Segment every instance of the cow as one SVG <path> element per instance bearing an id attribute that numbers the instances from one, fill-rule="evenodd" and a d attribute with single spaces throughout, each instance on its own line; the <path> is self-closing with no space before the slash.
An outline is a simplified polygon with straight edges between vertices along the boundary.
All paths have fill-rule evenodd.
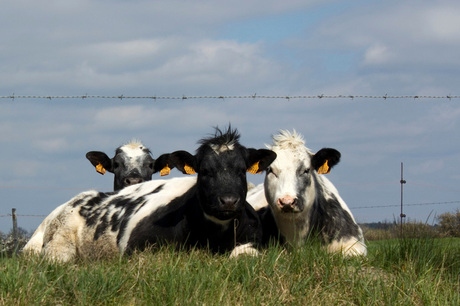
<path id="1" fill-rule="evenodd" d="M 106 170 L 114 174 L 114 190 L 116 191 L 128 186 L 151 180 L 153 173 L 153 166 L 155 161 L 151 156 L 150 150 L 137 140 L 133 140 L 128 143 L 117 148 L 113 158 L 109 158 L 106 153 L 98 151 L 91 151 L 86 153 L 86 157 L 100 174 L 105 174 Z"/>
<path id="2" fill-rule="evenodd" d="M 155 160 L 151 157 L 151 153 L 149 149 L 143 145 L 141 141 L 133 139 L 129 142 L 119 147 L 115 150 L 115 154 L 113 158 L 109 158 L 106 153 L 99 151 L 91 151 L 86 153 L 86 157 L 95 168 L 97 172 L 103 175 L 108 171 L 114 174 L 114 192 L 128 186 L 151 180 L 151 178 L 154 172 L 153 167 Z M 35 234 L 33 235 L 24 248 L 24 250 L 39 250 L 43 243 L 42 228 L 46 227 L 48 222 L 54 218 L 51 213 L 40 225 Z M 58 213 L 56 209 L 53 213 Z"/>
<path id="3" fill-rule="evenodd" d="M 278 238 L 283 242 L 296 246 L 304 244 L 308 237 L 317 235 L 329 252 L 340 252 L 346 256 L 366 255 L 367 251 L 361 228 L 355 221 L 353 215 L 333 184 L 323 174 L 329 173 L 331 168 L 340 161 L 341 153 L 333 148 L 323 148 L 315 154 L 305 147 L 304 137 L 295 131 L 291 132 L 282 129 L 278 134 L 273 136 L 273 144 L 266 147 L 277 154 L 277 158 L 266 171 L 264 183 L 257 186 L 248 193 L 247 201 L 253 206 L 260 215 L 263 223 L 265 244 L 272 238 Z"/>
<path id="4" fill-rule="evenodd" d="M 42 237 L 43 245 L 37 244 L 25 247 L 25 252 L 40 253 L 51 260 L 65 262 L 78 258 L 103 258 L 121 254 L 130 254 L 135 250 L 143 250 L 148 246 L 164 243 L 170 243 L 185 249 L 196 247 L 208 249 L 214 253 L 229 253 L 233 257 L 243 254 L 256 255 L 263 235 L 260 220 L 257 213 L 246 201 L 247 189 L 246 171 L 253 173 L 259 173 L 265 170 L 276 157 L 275 153 L 266 149 L 247 148 L 239 143 L 240 134 L 229 126 L 224 132 L 217 128 L 214 136 L 202 139 L 195 155 L 182 150 L 161 155 L 154 163 L 154 171 L 167 175 L 174 167 L 186 174 L 198 174 L 192 177 L 179 177 L 166 180 L 154 180 L 126 187 L 116 192 L 106 193 L 95 191 L 84 192 L 58 207 L 47 217 L 48 222 L 38 228 L 35 234 Z"/>

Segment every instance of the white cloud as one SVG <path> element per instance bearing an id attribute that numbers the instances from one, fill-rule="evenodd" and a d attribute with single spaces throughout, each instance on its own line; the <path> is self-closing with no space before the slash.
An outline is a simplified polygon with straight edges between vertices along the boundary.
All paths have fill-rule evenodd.
<path id="1" fill-rule="evenodd" d="M 460 42 L 460 21 L 458 17 L 460 10 L 460 4 L 456 1 L 447 1 L 440 3 L 436 1 L 420 10 L 418 17 L 418 31 L 414 31 L 414 35 L 420 39 L 424 39 L 428 42 L 435 41 L 442 44 L 451 45 L 453 44 L 458 45 Z"/>
<path id="2" fill-rule="evenodd" d="M 424 160 L 418 163 L 413 167 L 412 174 L 417 175 L 432 174 L 437 173 L 446 167 L 445 162 L 441 159 L 427 159 L 429 160 Z"/>
<path id="3" fill-rule="evenodd" d="M 9 173 L 8 180 L 4 177 L 3 180 L 0 180 L 1 184 L 9 186 L 14 182 L 18 182 L 17 178 L 27 179 L 36 177 L 41 171 L 43 171 L 42 163 L 35 160 L 22 160 L 18 158 L 12 161 L 2 164 L 1 167 L 5 172 Z"/>
<path id="4" fill-rule="evenodd" d="M 140 57 L 145 59 L 145 57 L 154 56 L 159 51 L 161 47 L 164 43 L 157 39 L 153 39 L 149 40 L 134 40 L 119 42 L 107 42 L 97 43 L 87 48 L 87 55 L 93 54 L 99 57 L 108 56 L 114 56 L 114 59 L 122 60 L 124 59 L 131 60 Z"/>
<path id="5" fill-rule="evenodd" d="M 250 81 L 256 85 L 269 79 L 272 79 L 278 68 L 276 64 L 265 58 L 259 45 L 253 44 L 238 43 L 234 41 L 216 41 L 206 40 L 192 43 L 186 53 L 181 56 L 171 59 L 167 62 L 157 71 L 158 75 L 171 77 L 180 82 L 195 84 L 204 84 L 233 87 L 238 83 Z"/>
<path id="6" fill-rule="evenodd" d="M 67 139 L 58 137 L 56 138 L 40 138 L 36 140 L 33 141 L 33 146 L 38 149 L 44 152 L 50 153 L 54 153 L 61 152 L 66 149 L 69 148 L 69 143 Z"/>
<path id="7" fill-rule="evenodd" d="M 379 43 L 373 45 L 366 49 L 364 56 L 364 64 L 367 65 L 379 64 L 383 64 L 389 60 L 391 60 L 391 55 L 387 47 L 381 44 L 377 44 Z"/>
<path id="8" fill-rule="evenodd" d="M 460 19 L 456 18 L 460 13 L 460 3 L 453 1 L 387 1 L 378 3 L 368 3 L 350 8 L 334 18 L 324 20 L 315 33 L 305 42 L 310 50 L 314 50 L 326 52 L 330 50 L 343 50 L 349 53 L 353 53 L 360 64 L 350 68 L 348 72 L 355 74 L 367 73 L 365 78 L 360 81 L 360 87 L 370 86 L 370 90 L 375 92 L 384 86 L 383 90 L 390 90 L 394 88 L 401 88 L 403 92 L 420 92 L 429 87 L 437 92 L 441 92 L 448 88 L 454 89 L 458 77 L 455 73 L 460 65 L 460 59 L 457 54 L 460 49 Z M 437 78 L 439 89 L 433 88 L 433 78 Z M 447 72 L 451 77 L 445 77 Z"/>

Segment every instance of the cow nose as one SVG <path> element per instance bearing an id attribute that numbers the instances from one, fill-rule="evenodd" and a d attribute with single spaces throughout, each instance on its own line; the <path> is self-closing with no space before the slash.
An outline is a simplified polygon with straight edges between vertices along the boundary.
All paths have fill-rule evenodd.
<path id="1" fill-rule="evenodd" d="M 144 179 L 143 179 L 139 177 L 130 177 L 123 180 L 125 181 L 125 185 L 128 186 L 144 182 Z"/>
<path id="2" fill-rule="evenodd" d="M 236 196 L 228 195 L 227 196 L 223 196 L 219 197 L 219 202 L 221 206 L 225 209 L 235 209 L 240 200 L 240 198 Z"/>
<path id="3" fill-rule="evenodd" d="M 279 198 L 278 201 L 278 206 L 283 209 L 288 208 L 292 208 L 297 205 L 297 198 L 295 198 L 288 196 L 284 196 L 286 197 Z"/>

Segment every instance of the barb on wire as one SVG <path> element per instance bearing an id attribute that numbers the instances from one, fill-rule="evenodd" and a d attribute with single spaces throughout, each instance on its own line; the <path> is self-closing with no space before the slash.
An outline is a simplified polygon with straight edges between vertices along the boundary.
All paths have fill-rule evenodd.
<path id="1" fill-rule="evenodd" d="M 219 100 L 232 99 L 277 99 L 290 101 L 293 100 L 302 100 L 309 99 L 314 100 L 337 99 L 349 99 L 353 100 L 358 99 L 381 99 L 385 100 L 394 99 L 410 99 L 414 100 L 425 99 L 434 99 L 441 100 L 446 99 L 450 101 L 454 99 L 460 99 L 460 95 L 453 95 L 449 94 L 444 96 L 440 95 L 377 95 L 328 95 L 324 94 L 314 95 L 295 95 L 291 96 L 287 95 L 282 96 L 262 95 L 255 93 L 252 95 L 236 95 L 196 96 L 189 96 L 185 95 L 179 96 L 126 96 L 122 94 L 114 96 L 100 95 L 88 95 L 88 94 L 72 96 L 34 95 L 16 95 L 13 93 L 12 95 L 0 96 L 0 99 L 10 99 L 14 101 L 17 99 L 46 99 L 50 100 L 63 99 L 119 99 L 120 101 L 128 99 L 148 99 L 156 101 L 161 100 L 188 100 L 221 99 Z"/>
<path id="2" fill-rule="evenodd" d="M 16 214 L 17 217 L 41 217 L 39 218 L 47 217 L 47 215 L 39 215 L 27 214 L 21 215 L 23 214 Z M 5 215 L 0 215 L 0 217 L 12 217 L 12 214 L 7 214 Z"/>

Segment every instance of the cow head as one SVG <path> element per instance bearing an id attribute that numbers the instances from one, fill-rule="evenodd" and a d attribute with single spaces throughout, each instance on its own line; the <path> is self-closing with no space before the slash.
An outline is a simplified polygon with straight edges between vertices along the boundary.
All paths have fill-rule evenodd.
<path id="1" fill-rule="evenodd" d="M 114 189 L 115 191 L 131 185 L 151 180 L 152 175 L 154 172 L 154 164 L 155 160 L 150 156 L 150 150 L 138 141 L 131 141 L 131 142 L 116 149 L 115 155 L 113 158 L 109 158 L 105 153 L 98 151 L 92 151 L 87 153 L 86 156 L 99 173 L 104 174 L 106 170 L 114 174 Z"/>
<path id="2" fill-rule="evenodd" d="M 242 146 L 239 142 L 239 133 L 229 127 L 227 131 L 223 132 L 217 128 L 215 136 L 201 140 L 195 156 L 185 151 L 178 151 L 158 157 L 155 167 L 162 165 L 172 169 L 174 166 L 184 174 L 192 174 L 197 173 L 197 186 L 199 202 L 207 218 L 219 222 L 227 221 L 238 216 L 246 202 L 247 187 L 246 172 L 259 173 L 265 170 L 276 157 L 275 153 L 266 149 L 258 150 Z M 163 163 L 158 162 L 163 159 Z"/>
<path id="3" fill-rule="evenodd" d="M 265 194 L 268 202 L 275 214 L 292 213 L 300 213 L 312 205 L 317 191 L 315 186 L 318 174 L 329 173 L 330 169 L 338 163 L 340 159 L 340 154 L 336 149 L 324 148 L 314 154 L 305 147 L 303 137 L 295 131 L 291 133 L 287 131 L 282 131 L 277 135 L 273 136 L 273 145 L 267 147 L 277 153 L 277 158 L 266 171 L 265 183 Z"/>

